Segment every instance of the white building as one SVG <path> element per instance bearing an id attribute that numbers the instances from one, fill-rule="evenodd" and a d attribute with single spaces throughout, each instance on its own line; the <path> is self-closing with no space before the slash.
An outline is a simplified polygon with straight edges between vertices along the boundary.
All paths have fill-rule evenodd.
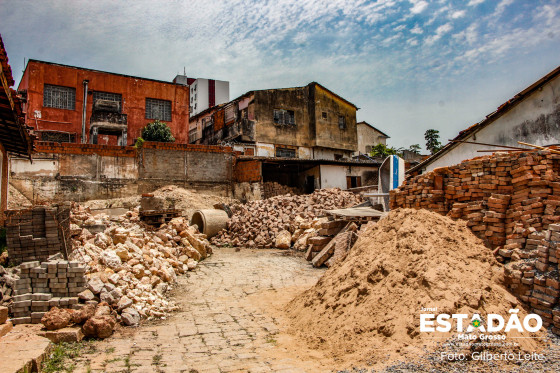
<path id="1" fill-rule="evenodd" d="M 560 143 L 560 110 L 560 67 L 557 68 L 528 87 L 503 104 L 494 112 L 490 114 L 483 120 L 460 132 L 458 136 L 436 153 L 408 171 L 410 173 L 422 173 L 434 170 L 435 168 L 444 167 L 460 163 L 465 160 L 489 154 L 489 150 L 497 151 L 506 149 L 489 145 L 501 145 L 524 148 L 517 141 L 543 146 L 550 145 L 556 145 Z"/>
<path id="2" fill-rule="evenodd" d="M 224 81 L 211 79 L 199 78 L 196 79 L 187 77 L 186 75 L 178 75 L 174 78 L 173 82 L 177 84 L 187 85 L 190 89 L 189 108 L 190 117 L 192 117 L 207 109 L 230 101 L 229 96 L 229 81 Z"/>

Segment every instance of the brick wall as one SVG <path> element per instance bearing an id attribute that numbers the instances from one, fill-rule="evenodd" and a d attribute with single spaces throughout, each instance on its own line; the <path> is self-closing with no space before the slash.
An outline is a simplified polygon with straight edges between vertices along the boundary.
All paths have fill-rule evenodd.
<path id="1" fill-rule="evenodd" d="M 429 209 L 451 217 L 465 219 L 470 229 L 493 249 L 498 260 L 504 263 L 505 282 L 510 291 L 531 307 L 532 311 L 540 315 L 545 326 L 552 326 L 552 331 L 560 336 L 560 281 L 558 267 L 560 260 L 560 219 L 560 156 L 547 151 L 501 153 L 465 161 L 457 165 L 437 169 L 410 179 L 390 195 L 391 208 L 406 207 Z"/>
<path id="2" fill-rule="evenodd" d="M 254 160 L 244 160 L 242 161 L 238 160 L 234 166 L 234 181 L 239 182 L 260 182 L 262 178 L 262 166 L 260 161 Z"/>
<path id="3" fill-rule="evenodd" d="M 66 257 L 66 248 L 71 246 L 69 244 L 70 207 L 68 203 L 62 206 L 37 206 L 31 209 L 25 210 L 12 210 L 6 212 L 6 234 L 7 244 L 10 249 L 9 254 L 11 263 L 20 263 L 28 261 L 45 260 L 51 255 L 61 253 Z"/>

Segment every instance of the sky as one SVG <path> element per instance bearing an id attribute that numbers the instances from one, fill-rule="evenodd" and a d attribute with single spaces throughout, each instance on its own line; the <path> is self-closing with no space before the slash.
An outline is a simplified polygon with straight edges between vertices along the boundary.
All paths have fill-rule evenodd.
<path id="1" fill-rule="evenodd" d="M 230 81 L 230 99 L 251 90 L 301 86 L 316 81 L 358 106 L 357 119 L 371 124 L 389 135 L 388 145 L 406 148 L 413 144 L 425 145 L 424 134 L 427 129 L 438 129 L 443 143 L 456 136 L 458 132 L 481 120 L 514 95 L 560 65 L 560 0 L 401 0 L 366 1 L 362 0 L 188 0 L 182 1 L 160 0 L 109 1 L 61 0 L 0 0 L 0 29 L 16 82 L 20 81 L 25 62 L 29 58 L 167 81 L 186 70 L 187 76 Z"/>

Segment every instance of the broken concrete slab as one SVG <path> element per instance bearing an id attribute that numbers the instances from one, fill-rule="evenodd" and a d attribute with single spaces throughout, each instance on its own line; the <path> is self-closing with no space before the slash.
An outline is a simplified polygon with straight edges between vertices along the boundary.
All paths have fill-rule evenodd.
<path id="1" fill-rule="evenodd" d="M 64 328 L 54 331 L 43 331 L 39 333 L 39 335 L 49 339 L 52 343 L 69 342 L 79 342 L 83 339 L 84 335 L 81 327 L 77 326 L 72 327 L 68 327 Z"/>
<path id="2" fill-rule="evenodd" d="M 18 325 L 9 333 L 0 339 L 0 372 L 4 373 L 27 372 L 35 372 L 40 371 L 42 363 L 50 350 L 51 344 L 50 340 L 37 334 L 40 330 L 41 325 Z"/>

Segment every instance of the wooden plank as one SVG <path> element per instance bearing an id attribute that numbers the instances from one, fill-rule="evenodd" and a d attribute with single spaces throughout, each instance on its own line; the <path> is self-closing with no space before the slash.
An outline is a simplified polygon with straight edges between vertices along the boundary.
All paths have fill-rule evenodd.
<path id="1" fill-rule="evenodd" d="M 312 263 L 314 267 L 320 267 L 333 255 L 335 247 L 336 241 L 336 237 L 334 237 L 321 252 L 320 252 L 313 258 Z M 346 232 L 353 223 L 349 222 L 337 235 Z"/>

